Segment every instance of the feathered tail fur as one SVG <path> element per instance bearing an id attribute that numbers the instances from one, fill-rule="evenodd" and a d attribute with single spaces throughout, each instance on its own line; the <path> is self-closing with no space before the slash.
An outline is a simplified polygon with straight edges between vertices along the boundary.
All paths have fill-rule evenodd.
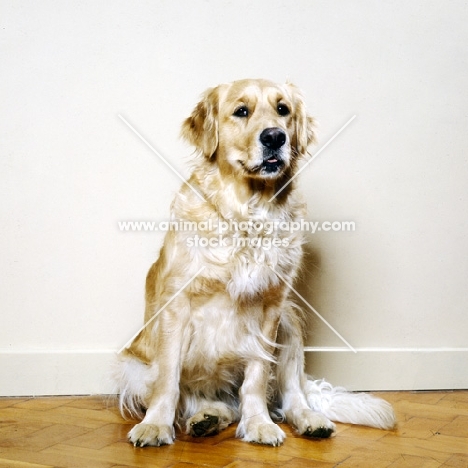
<path id="1" fill-rule="evenodd" d="M 366 393 L 352 393 L 347 391 L 341 387 L 334 387 L 324 380 L 307 380 L 305 387 L 305 392 L 308 404 L 314 410 L 323 414 L 332 421 L 344 423 L 363 425 L 388 430 L 394 428 L 396 420 L 392 406 L 386 401 Z"/>

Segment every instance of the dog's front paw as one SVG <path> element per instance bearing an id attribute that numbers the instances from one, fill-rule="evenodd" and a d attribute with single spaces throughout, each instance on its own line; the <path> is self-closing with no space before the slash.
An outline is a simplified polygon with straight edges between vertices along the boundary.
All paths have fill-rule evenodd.
<path id="1" fill-rule="evenodd" d="M 243 440 L 249 442 L 267 445 L 276 446 L 282 445 L 283 442 L 286 436 L 279 426 L 273 423 L 259 423 L 255 424 L 249 424 L 244 431 Z"/>
<path id="2" fill-rule="evenodd" d="M 334 423 L 329 420 L 322 414 L 308 409 L 300 411 L 302 412 L 296 417 L 294 423 L 299 433 L 307 437 L 316 438 L 329 438 L 335 433 L 336 427 Z"/>
<path id="3" fill-rule="evenodd" d="M 133 427 L 133 428 L 128 434 L 129 441 L 136 447 L 151 446 L 158 446 L 172 444 L 174 441 L 174 432 L 172 427 L 165 425 L 160 426 L 151 424 L 140 423 Z"/>

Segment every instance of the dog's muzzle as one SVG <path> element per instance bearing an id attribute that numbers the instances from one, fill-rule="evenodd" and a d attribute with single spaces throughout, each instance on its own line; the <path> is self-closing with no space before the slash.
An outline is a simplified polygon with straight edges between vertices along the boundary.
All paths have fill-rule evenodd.
<path id="1" fill-rule="evenodd" d="M 270 173 L 276 172 L 284 165 L 284 161 L 281 155 L 282 151 L 281 150 L 286 141 L 286 134 L 282 129 L 275 127 L 269 128 L 262 131 L 259 138 L 264 148 L 263 153 L 263 160 L 262 167 L 263 171 Z"/>

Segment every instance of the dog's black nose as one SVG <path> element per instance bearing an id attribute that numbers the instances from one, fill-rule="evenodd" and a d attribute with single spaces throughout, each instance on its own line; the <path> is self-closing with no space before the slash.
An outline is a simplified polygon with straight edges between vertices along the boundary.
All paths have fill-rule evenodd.
<path id="1" fill-rule="evenodd" d="M 284 131 L 276 127 L 271 127 L 273 128 L 268 128 L 262 131 L 260 135 L 260 140 L 263 145 L 268 148 L 274 150 L 278 149 L 283 146 L 286 141 L 286 135 Z"/>

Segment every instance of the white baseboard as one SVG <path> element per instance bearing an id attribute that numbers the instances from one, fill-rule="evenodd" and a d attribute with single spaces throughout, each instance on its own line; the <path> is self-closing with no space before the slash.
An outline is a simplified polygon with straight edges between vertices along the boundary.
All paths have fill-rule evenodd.
<path id="1" fill-rule="evenodd" d="M 109 394 L 113 392 L 113 387 L 110 375 L 110 369 L 116 353 L 112 351 L 71 351 L 56 350 L 47 352 L 10 352 L 0 351 L 0 396 L 26 396 L 61 395 Z"/>
<path id="2" fill-rule="evenodd" d="M 306 347 L 306 371 L 315 378 L 323 378 L 336 386 L 342 386 L 350 390 L 439 390 L 468 389 L 468 348 L 356 348 L 354 352 L 347 348 L 318 348 Z"/>
<path id="3" fill-rule="evenodd" d="M 452 348 L 412 349 L 357 348 L 355 353 L 346 348 L 306 348 L 307 372 L 317 378 L 324 378 L 334 385 L 343 386 L 351 390 L 415 390 L 468 389 L 468 384 L 468 349 Z M 0 396 L 78 395 L 89 394 L 110 394 L 114 391 L 110 375 L 110 369 L 116 353 L 112 350 L 76 351 L 54 350 L 46 352 L 22 352 L 0 351 Z"/>

